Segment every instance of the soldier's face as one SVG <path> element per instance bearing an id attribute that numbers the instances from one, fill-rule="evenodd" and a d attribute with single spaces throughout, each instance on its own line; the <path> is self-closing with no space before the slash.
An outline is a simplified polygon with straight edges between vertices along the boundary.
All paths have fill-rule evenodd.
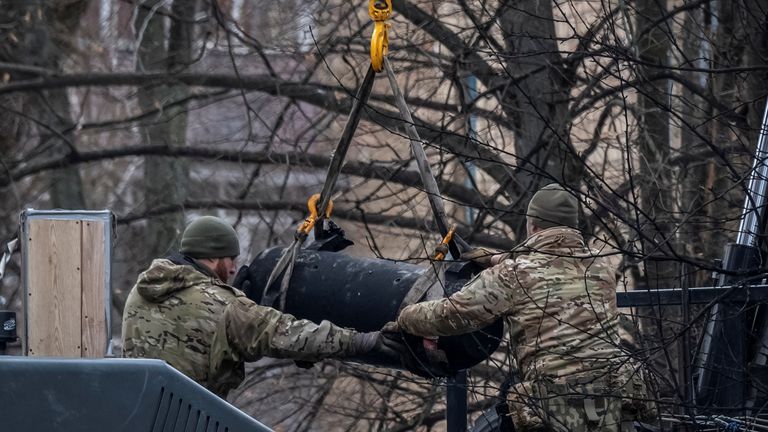
<path id="1" fill-rule="evenodd" d="M 220 258 L 216 264 L 214 271 L 219 278 L 224 282 L 228 282 L 231 277 L 235 274 L 236 270 L 236 257 L 228 257 L 226 258 Z"/>

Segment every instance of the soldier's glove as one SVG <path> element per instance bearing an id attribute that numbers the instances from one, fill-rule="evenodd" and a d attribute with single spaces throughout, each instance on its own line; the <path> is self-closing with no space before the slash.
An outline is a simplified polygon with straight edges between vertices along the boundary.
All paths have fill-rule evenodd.
<path id="1" fill-rule="evenodd" d="M 392 321 L 388 322 L 382 327 L 381 332 L 384 333 L 389 333 L 399 335 L 401 331 L 397 322 L 395 321 Z"/>
<path id="2" fill-rule="evenodd" d="M 497 414 L 500 421 L 498 430 L 504 432 L 515 432 L 514 424 L 510 415 L 510 411 L 509 406 L 506 400 L 501 402 L 500 402 L 495 405 L 495 410 Z"/>
<path id="3" fill-rule="evenodd" d="M 399 334 L 376 332 L 360 333 L 353 336 L 352 343 L 350 349 L 350 357 L 359 361 L 370 364 L 386 364 L 399 363 L 407 367 L 413 360 L 409 349 Z"/>
<path id="4" fill-rule="evenodd" d="M 428 364 L 423 364 L 416 358 L 416 354 L 407 345 L 403 337 L 402 331 L 397 323 L 393 321 L 384 325 L 381 330 L 382 335 L 402 345 L 402 348 L 399 348 L 401 364 L 409 370 L 416 373 L 426 376 L 436 373 L 442 376 L 448 375 L 448 368 L 449 364 L 447 358 L 446 353 L 438 348 L 437 343 L 437 338 L 421 338 L 423 351 Z"/>
<path id="5" fill-rule="evenodd" d="M 396 332 L 391 332 L 382 330 L 380 337 L 381 346 L 377 346 L 374 350 L 396 362 L 399 362 L 401 366 L 408 370 L 413 372 L 423 370 L 423 368 L 412 349 L 406 343 L 402 333 L 397 328 Z M 396 323 L 387 323 L 392 324 L 396 325 Z M 393 328 L 391 325 L 389 328 Z"/>
<path id="6" fill-rule="evenodd" d="M 483 268 L 489 268 L 495 266 L 505 259 L 509 258 L 510 254 L 481 247 L 470 249 L 469 251 L 462 253 L 461 258 L 464 260 L 471 261 Z"/>
<path id="7" fill-rule="evenodd" d="M 381 328 L 382 337 L 383 337 L 390 341 L 391 346 L 396 348 L 398 352 L 398 359 L 401 365 L 406 369 L 415 373 L 425 370 L 421 362 L 417 359 L 416 354 L 407 344 L 405 341 L 404 334 L 396 321 L 389 321 Z"/>
<path id="8" fill-rule="evenodd" d="M 387 337 L 380 332 L 357 333 L 353 336 L 350 348 L 351 356 L 358 356 L 375 352 L 382 354 L 387 357 L 394 358 L 399 358 L 399 350 L 404 344 L 395 340 L 394 338 Z"/>

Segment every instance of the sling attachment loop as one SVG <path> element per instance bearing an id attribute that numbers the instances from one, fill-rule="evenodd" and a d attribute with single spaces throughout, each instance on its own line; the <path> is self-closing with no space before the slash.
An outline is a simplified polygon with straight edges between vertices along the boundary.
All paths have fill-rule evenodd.
<path id="1" fill-rule="evenodd" d="M 392 26 L 386 21 L 391 17 L 392 11 L 392 7 L 391 0 L 369 0 L 369 15 L 374 22 L 374 28 L 371 39 L 370 49 L 371 65 L 376 73 L 383 71 L 383 61 L 387 54 L 388 50 L 388 29 Z"/>

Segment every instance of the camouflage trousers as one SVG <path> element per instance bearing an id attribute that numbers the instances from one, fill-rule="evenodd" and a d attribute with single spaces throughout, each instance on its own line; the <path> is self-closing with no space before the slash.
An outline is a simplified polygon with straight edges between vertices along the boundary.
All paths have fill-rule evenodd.
<path id="1" fill-rule="evenodd" d="M 549 378 L 519 383 L 511 389 L 507 399 L 509 413 L 515 432 L 541 432 L 545 431 L 562 432 L 586 431 L 591 432 L 618 432 L 633 431 L 633 415 L 627 415 L 626 402 L 610 382 L 597 382 L 579 379 L 579 376 L 556 379 Z"/>

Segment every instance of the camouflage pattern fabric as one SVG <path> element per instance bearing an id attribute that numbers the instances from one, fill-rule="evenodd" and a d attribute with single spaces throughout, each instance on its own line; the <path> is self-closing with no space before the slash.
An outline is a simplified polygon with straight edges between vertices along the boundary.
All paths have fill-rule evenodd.
<path id="1" fill-rule="evenodd" d="M 576 375 L 567 379 L 544 378 L 533 381 L 526 381 L 515 386 L 508 395 L 508 401 L 511 416 L 517 432 L 536 431 L 574 432 L 579 431 L 601 432 L 633 430 L 630 421 L 622 422 L 621 399 L 611 394 L 611 390 L 600 383 L 590 382 L 591 377 L 586 376 L 587 380 L 580 381 Z"/>
<path id="2" fill-rule="evenodd" d="M 551 409 L 543 419 L 540 403 L 533 404 L 539 409 L 521 409 L 520 405 L 510 407 L 512 413 L 521 413 L 515 421 L 522 427 L 528 422 L 534 423 L 543 421 L 556 429 L 555 419 L 568 426 L 567 430 L 619 430 L 615 410 L 621 411 L 620 397 L 631 397 L 635 400 L 647 400 L 647 395 L 622 390 L 631 379 L 634 361 L 620 346 L 615 292 L 616 282 L 614 270 L 606 258 L 599 256 L 599 252 L 587 248 L 581 234 L 576 230 L 564 227 L 554 227 L 537 232 L 515 250 L 512 258 L 480 273 L 459 291 L 448 298 L 420 303 L 404 308 L 397 320 L 402 331 L 422 336 L 446 336 L 462 334 L 482 328 L 500 317 L 506 317 L 510 335 L 510 342 L 525 385 L 547 390 L 546 396 L 533 397 L 534 401 L 555 399 L 564 401 L 549 404 L 563 409 Z M 574 377 L 588 377 L 590 385 L 609 390 L 602 398 L 605 414 L 600 422 L 585 423 L 584 407 L 573 393 L 557 394 L 567 388 L 565 380 Z M 579 411 L 578 415 L 568 414 L 572 408 Z"/>
<path id="3" fill-rule="evenodd" d="M 334 356 L 353 355 L 351 342 L 354 332 L 324 321 L 319 325 L 307 320 L 300 320 L 271 308 L 258 305 L 245 297 L 242 292 L 222 282 L 212 274 L 208 274 L 189 265 L 178 265 L 167 259 L 158 259 L 142 274 L 128 296 L 123 317 L 123 356 L 133 358 L 152 358 L 161 359 L 215 393 L 223 397 L 244 379 L 244 362 L 256 361 L 263 356 L 312 361 Z"/>

